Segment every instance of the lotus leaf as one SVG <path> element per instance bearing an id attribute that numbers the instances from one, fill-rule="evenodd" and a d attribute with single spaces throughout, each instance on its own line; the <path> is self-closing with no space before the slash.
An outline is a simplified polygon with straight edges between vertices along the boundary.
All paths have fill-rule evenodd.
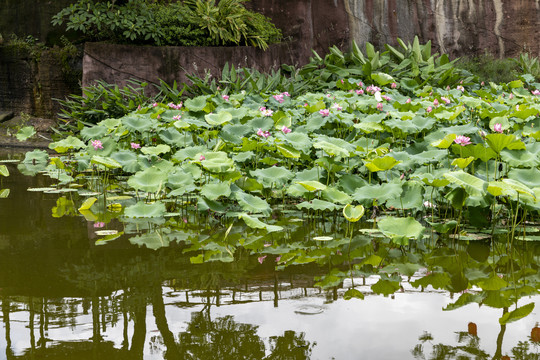
<path id="1" fill-rule="evenodd" d="M 140 218 L 151 218 L 162 217 L 166 212 L 165 204 L 159 201 L 152 204 L 147 204 L 141 201 L 140 201 L 133 205 L 125 208 L 124 213 L 125 217 Z"/>
<path id="2" fill-rule="evenodd" d="M 535 303 L 533 302 L 517 308 L 516 309 L 506 313 L 499 319 L 499 323 L 502 325 L 519 320 L 529 315 L 533 310 L 535 306 Z"/>
<path id="3" fill-rule="evenodd" d="M 404 245 L 408 244 L 408 239 L 420 239 L 425 229 L 418 221 L 411 217 L 404 218 L 390 217 L 385 217 L 378 221 L 377 225 L 380 231 L 386 236 L 392 239 L 392 241 L 398 244 Z"/>
<path id="4" fill-rule="evenodd" d="M 164 184 L 167 179 L 167 173 L 162 171 L 155 167 L 150 167 L 142 171 L 137 172 L 128 179 L 128 185 L 137 190 L 140 190 L 146 192 L 156 192 L 162 189 Z"/>
<path id="5" fill-rule="evenodd" d="M 381 158 L 377 158 L 369 162 L 365 163 L 365 165 L 368 169 L 369 171 L 374 172 L 390 170 L 391 169 L 396 165 L 400 163 L 400 161 L 398 161 L 394 158 L 390 156 L 385 156 Z"/>
<path id="6" fill-rule="evenodd" d="M 219 151 L 217 152 L 210 152 L 204 153 L 205 159 L 201 161 L 201 164 L 206 170 L 217 173 L 224 173 L 233 171 L 235 169 L 233 160 L 227 157 L 227 153 Z"/>
<path id="7" fill-rule="evenodd" d="M 105 136 L 108 132 L 108 128 L 104 126 L 93 126 L 91 127 L 86 127 L 82 129 L 80 133 L 82 138 L 87 141 L 89 140 L 96 139 L 100 139 Z"/>
<path id="8" fill-rule="evenodd" d="M 307 190 L 311 192 L 322 190 L 324 190 L 328 187 L 327 186 L 317 181 L 302 181 L 297 183 L 299 184 L 305 188 Z"/>
<path id="9" fill-rule="evenodd" d="M 350 203 L 352 199 L 348 194 L 333 187 L 328 187 L 321 192 L 322 196 L 328 201 L 335 203 L 346 204 Z"/>
<path id="10" fill-rule="evenodd" d="M 122 124 L 124 127 L 130 131 L 142 133 L 149 131 L 149 130 L 157 128 L 157 122 L 149 116 L 144 114 L 137 114 L 132 113 L 121 118 Z"/>
<path id="11" fill-rule="evenodd" d="M 149 249 L 156 250 L 164 247 L 168 247 L 170 243 L 169 238 L 165 234 L 161 234 L 157 232 L 151 232 L 140 235 L 132 237 L 129 240 L 131 244 L 140 246 L 144 246 Z"/>
<path id="12" fill-rule="evenodd" d="M 310 201 L 305 201 L 295 206 L 299 209 L 310 209 L 314 210 L 331 211 L 337 210 L 342 207 L 341 206 L 330 202 L 317 199 L 314 199 Z"/>
<path id="13" fill-rule="evenodd" d="M 460 170 L 455 172 L 449 172 L 444 174 L 444 177 L 452 183 L 456 184 L 462 187 L 466 190 L 469 195 L 474 196 L 483 196 L 485 193 L 485 189 L 487 185 L 485 181 L 473 175 L 464 172 Z"/>
<path id="14" fill-rule="evenodd" d="M 9 171 L 6 165 L 0 165 L 0 175 L 5 176 L 3 177 L 8 177 L 9 175 Z"/>
<path id="15" fill-rule="evenodd" d="M 201 153 L 207 151 L 207 148 L 204 146 L 196 146 L 192 147 L 189 147 L 178 151 L 173 155 L 172 159 L 180 163 L 187 159 L 191 159 L 195 157 L 196 155 Z"/>
<path id="16" fill-rule="evenodd" d="M 513 169 L 509 171 L 508 176 L 509 179 L 515 180 L 531 188 L 540 186 L 540 170 L 536 168 L 532 168 L 528 169 Z"/>
<path id="17" fill-rule="evenodd" d="M 116 161 L 121 164 L 123 170 L 130 173 L 134 173 L 140 170 L 140 166 L 138 162 L 138 158 L 136 154 L 131 151 L 127 150 L 123 150 L 112 153 L 110 157 Z"/>
<path id="18" fill-rule="evenodd" d="M 474 162 L 474 157 L 469 157 L 467 158 L 458 158 L 453 160 L 451 164 L 452 165 L 457 166 L 462 169 L 466 168 L 473 160 Z"/>
<path id="19" fill-rule="evenodd" d="M 21 141 L 25 141 L 29 138 L 30 138 L 36 134 L 35 128 L 32 126 L 24 126 L 17 132 L 16 136 L 17 140 Z"/>
<path id="20" fill-rule="evenodd" d="M 221 111 L 217 113 L 213 113 L 205 115 L 205 119 L 208 124 L 214 126 L 220 126 L 232 120 L 232 114 L 226 111 Z"/>
<path id="21" fill-rule="evenodd" d="M 357 201 L 363 205 L 371 207 L 376 199 L 378 204 L 382 204 L 392 199 L 398 198 L 402 193 L 403 189 L 402 184 L 398 183 L 384 183 L 380 185 L 368 185 L 361 187 L 356 190 L 352 196 L 355 201 Z"/>
<path id="22" fill-rule="evenodd" d="M 408 181 L 402 186 L 403 191 L 400 197 L 388 200 L 386 204 L 387 207 L 391 207 L 405 209 L 422 209 L 423 203 L 423 199 L 424 187 L 419 182 L 415 181 Z"/>
<path id="23" fill-rule="evenodd" d="M 51 143 L 49 144 L 49 148 L 54 150 L 58 153 L 64 153 L 70 150 L 75 150 L 80 149 L 86 147 L 86 144 L 77 138 L 73 136 L 68 136 L 68 137 L 56 142 Z"/>
<path id="24" fill-rule="evenodd" d="M 171 149 L 169 145 L 161 144 L 160 144 L 156 146 L 146 146 L 141 148 L 141 152 L 144 154 L 149 155 L 153 155 L 158 156 L 158 155 L 170 152 Z"/>
<path id="25" fill-rule="evenodd" d="M 217 200 L 220 196 L 228 197 L 231 193 L 231 189 L 229 183 L 216 183 L 206 184 L 202 186 L 201 191 L 201 195 L 202 195 L 211 200 Z"/>
<path id="26" fill-rule="evenodd" d="M 289 170 L 283 167 L 275 166 L 263 169 L 259 169 L 250 171 L 251 176 L 255 177 L 259 183 L 261 183 L 265 187 L 276 187 L 281 186 L 285 184 L 294 177 L 294 174 Z"/>
<path id="27" fill-rule="evenodd" d="M 198 96 L 192 99 L 190 99 L 186 100 L 184 104 L 186 108 L 190 111 L 196 112 L 203 111 L 207 104 L 207 101 L 210 97 L 210 95 L 201 95 L 203 96 Z"/>
<path id="28" fill-rule="evenodd" d="M 281 226 L 271 225 L 266 224 L 261 221 L 257 218 L 249 215 L 245 213 L 239 214 L 239 218 L 243 219 L 246 224 L 247 225 L 252 228 L 259 229 L 264 229 L 269 233 L 278 231 L 282 231 L 283 229 Z"/>
<path id="29" fill-rule="evenodd" d="M 537 154 L 534 154 L 529 151 L 525 150 L 509 150 L 505 149 L 500 152 L 501 160 L 507 163 L 513 167 L 523 167 L 532 168 L 537 167 L 540 163 L 540 159 Z"/>
<path id="30" fill-rule="evenodd" d="M 343 214 L 347 221 L 352 222 L 357 222 L 364 214 L 365 210 L 363 206 L 362 205 L 352 206 L 351 204 L 347 204 L 343 209 Z"/>
<path id="31" fill-rule="evenodd" d="M 285 145 L 276 145 L 277 149 L 284 157 L 289 158 L 300 158 L 301 153 L 297 150 L 291 146 Z"/>
<path id="32" fill-rule="evenodd" d="M 8 198 L 10 193 L 10 189 L 0 189 L 0 198 Z"/>
<path id="33" fill-rule="evenodd" d="M 509 134 L 511 135 L 503 134 L 490 134 L 486 136 L 486 140 L 490 148 L 498 154 L 504 149 L 506 148 L 510 150 L 525 150 L 526 148 L 524 143 L 520 140 L 515 137 L 515 135 Z"/>
<path id="34" fill-rule="evenodd" d="M 241 208 L 245 211 L 252 213 L 270 213 L 271 210 L 269 204 L 265 200 L 255 196 L 246 193 L 241 191 L 237 191 L 234 195 L 238 202 Z"/>

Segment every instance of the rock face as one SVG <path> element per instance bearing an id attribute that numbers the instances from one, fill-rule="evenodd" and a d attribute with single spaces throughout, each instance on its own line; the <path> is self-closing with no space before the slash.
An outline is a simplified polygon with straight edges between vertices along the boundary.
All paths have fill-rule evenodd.
<path id="1" fill-rule="evenodd" d="M 417 34 L 423 44 L 431 39 L 435 51 L 447 53 L 453 57 L 489 53 L 503 57 L 513 57 L 527 51 L 535 56 L 540 56 L 540 2 L 536 0 L 511 1 L 495 0 L 345 0 L 345 5 L 349 18 L 351 36 L 359 45 L 368 41 L 381 48 L 385 43 L 395 44 L 396 37 L 410 42 Z"/>

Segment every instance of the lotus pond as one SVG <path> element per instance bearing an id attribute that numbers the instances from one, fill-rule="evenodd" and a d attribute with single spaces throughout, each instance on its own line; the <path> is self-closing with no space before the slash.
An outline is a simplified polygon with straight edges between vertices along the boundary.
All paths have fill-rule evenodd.
<path id="1" fill-rule="evenodd" d="M 7 358 L 43 357 L 239 359 L 461 358 L 498 358 L 537 359 L 540 335 L 536 305 L 540 283 L 538 264 L 540 232 L 540 121 L 539 84 L 527 76 L 508 84 L 470 84 L 451 89 L 430 87 L 412 90 L 385 73 L 374 73 L 368 87 L 359 79 L 340 79 L 336 91 L 291 97 L 288 93 L 204 95 L 176 104 L 151 103 L 123 117 L 80 126 L 80 131 L 50 144 L 51 153 L 39 149 L 20 155 L 6 154 L 0 166 L 2 301 Z"/>

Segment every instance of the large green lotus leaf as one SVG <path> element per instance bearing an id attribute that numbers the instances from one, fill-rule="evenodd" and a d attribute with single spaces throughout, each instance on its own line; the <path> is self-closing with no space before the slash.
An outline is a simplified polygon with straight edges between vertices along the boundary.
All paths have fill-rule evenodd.
<path id="1" fill-rule="evenodd" d="M 140 201 L 133 205 L 129 206 L 125 208 L 124 213 L 125 217 L 142 218 L 149 218 L 162 217 L 166 212 L 166 208 L 164 203 L 158 201 L 152 204 L 145 204 L 144 202 Z"/>
<path id="2" fill-rule="evenodd" d="M 427 130 L 431 129 L 436 122 L 436 120 L 430 117 L 426 117 L 417 115 L 419 116 L 415 116 L 412 120 L 412 124 L 416 127 L 416 131 L 418 132 Z"/>
<path id="3" fill-rule="evenodd" d="M 495 274 L 493 274 L 488 278 L 484 278 L 477 282 L 476 281 L 476 285 L 477 285 L 484 290 L 488 291 L 495 290 L 493 291 L 499 290 L 509 285 L 506 281 Z"/>
<path id="4" fill-rule="evenodd" d="M 24 141 L 30 138 L 36 134 L 36 131 L 34 127 L 32 126 L 24 126 L 17 132 L 16 137 L 18 141 Z"/>
<path id="5" fill-rule="evenodd" d="M 231 194 L 231 189 L 229 184 L 224 182 L 219 183 L 212 183 L 203 185 L 201 189 L 201 195 L 202 195 L 211 200 L 216 200 L 222 196 L 227 197 Z"/>
<path id="6" fill-rule="evenodd" d="M 417 271 L 422 268 L 422 266 L 418 264 L 412 263 L 392 263 L 379 270 L 382 272 L 389 274 L 397 273 L 408 277 L 412 277 L 416 272 Z"/>
<path id="7" fill-rule="evenodd" d="M 156 146 L 146 146 L 140 149 L 143 154 L 149 155 L 153 155 L 158 156 L 158 155 L 170 152 L 171 149 L 169 145 L 164 144 L 160 144 Z"/>
<path id="8" fill-rule="evenodd" d="M 291 184 L 286 190 L 287 195 L 291 196 L 292 197 L 303 197 L 307 195 L 305 194 L 309 194 L 309 192 L 306 188 L 301 185 L 297 183 L 293 184 Z"/>
<path id="9" fill-rule="evenodd" d="M 101 165 L 109 169 L 115 169 L 120 168 L 123 166 L 118 162 L 110 157 L 102 156 L 98 155 L 94 155 L 91 159 L 90 163 L 93 164 Z"/>
<path id="10" fill-rule="evenodd" d="M 265 187 L 278 187 L 283 185 L 293 178 L 294 174 L 289 170 L 283 167 L 274 166 L 267 168 L 263 169 L 259 169 L 250 171 L 251 176 L 255 177 L 259 183 L 261 183 Z"/>
<path id="11" fill-rule="evenodd" d="M 157 121 L 153 119 L 148 115 L 131 113 L 131 114 L 125 116 L 121 118 L 122 123 L 124 127 L 130 131 L 136 131 L 142 133 L 148 131 L 152 129 L 156 129 L 158 125 Z"/>
<path id="12" fill-rule="evenodd" d="M 281 231 L 284 229 L 281 226 L 271 225 L 266 224 L 261 221 L 257 218 L 249 215 L 245 213 L 239 214 L 239 218 L 243 219 L 246 224 L 247 225 L 251 228 L 260 229 L 265 229 L 268 233 L 272 232 Z"/>
<path id="13" fill-rule="evenodd" d="M 538 187 L 540 186 L 540 170 L 536 168 L 532 168 L 528 169 L 514 169 L 510 170 L 508 174 L 508 178 L 514 180 L 518 181 L 531 188 Z"/>
<path id="14" fill-rule="evenodd" d="M 457 155 L 464 158 L 470 157 L 474 157 L 476 159 L 480 159 L 485 162 L 491 159 L 495 159 L 497 155 L 493 149 L 486 147 L 482 144 L 470 145 L 465 147 L 455 144 L 452 147 L 452 152 Z"/>
<path id="15" fill-rule="evenodd" d="M 30 164 L 42 163 L 47 164 L 49 160 L 49 156 L 47 152 L 44 150 L 40 150 L 36 149 L 32 151 L 30 151 L 25 153 L 25 157 L 23 161 L 21 162 L 26 163 L 32 163 Z"/>
<path id="16" fill-rule="evenodd" d="M 138 163 L 138 159 L 137 155 L 133 152 L 129 150 L 123 150 L 112 153 L 110 157 L 115 160 L 122 165 L 122 169 L 126 172 L 132 173 L 136 172 L 140 170 L 140 166 Z"/>
<path id="17" fill-rule="evenodd" d="M 277 149 L 284 157 L 289 158 L 300 158 L 301 153 L 293 147 L 288 145 L 278 145 L 280 144 L 276 145 Z"/>
<path id="18" fill-rule="evenodd" d="M 350 156 L 350 153 L 344 148 L 340 146 L 330 142 L 322 140 L 317 140 L 313 145 L 313 147 L 317 149 L 321 149 L 331 156 L 341 156 L 346 157 Z"/>
<path id="19" fill-rule="evenodd" d="M 184 142 L 184 138 L 189 137 L 191 140 L 191 135 L 188 136 L 184 134 L 182 134 L 177 130 L 171 127 L 164 130 L 163 130 L 159 133 L 159 137 L 166 143 L 170 145 L 176 145 L 178 146 L 180 142 Z"/>
<path id="20" fill-rule="evenodd" d="M 307 155 L 311 150 L 312 146 L 312 142 L 308 135 L 304 133 L 298 132 L 292 132 L 288 134 L 278 134 L 278 138 L 287 142 L 291 146 Z"/>
<path id="21" fill-rule="evenodd" d="M 385 128 L 380 124 L 376 122 L 366 121 L 362 121 L 362 122 L 354 124 L 355 128 L 359 129 L 365 133 L 369 134 L 375 132 L 381 132 L 385 130 Z"/>
<path id="22" fill-rule="evenodd" d="M 352 196 L 354 200 L 360 203 L 365 206 L 371 207 L 376 199 L 378 204 L 382 204 L 389 200 L 397 198 L 402 194 L 403 189 L 401 183 L 384 183 L 381 185 L 368 185 L 361 187 L 356 190 Z"/>
<path id="23" fill-rule="evenodd" d="M 205 108 L 207 103 L 207 99 L 211 97 L 210 95 L 201 95 L 203 96 L 198 96 L 192 99 L 189 99 L 185 101 L 184 106 L 190 111 L 197 112 L 201 111 Z"/>
<path id="24" fill-rule="evenodd" d="M 534 302 L 527 304 L 516 309 L 506 313 L 499 319 L 499 323 L 502 325 L 519 320 L 526 317 L 527 316 L 532 312 L 535 306 Z"/>
<path id="25" fill-rule="evenodd" d="M 3 176 L 8 177 L 10 175 L 9 172 L 9 171 L 6 165 L 0 165 L 0 175 Z"/>
<path id="26" fill-rule="evenodd" d="M 270 117 L 257 117 L 249 121 L 245 124 L 250 127 L 252 131 L 256 132 L 258 129 L 262 129 L 264 131 L 270 130 L 274 125 L 274 120 Z"/>
<path id="27" fill-rule="evenodd" d="M 217 173 L 223 173 L 230 172 L 234 170 L 234 161 L 227 157 L 227 153 L 219 151 L 220 152 L 210 152 L 204 153 L 205 159 L 200 162 L 202 166 L 209 171 Z"/>
<path id="28" fill-rule="evenodd" d="M 147 169 L 153 167 L 157 168 L 157 169 L 167 173 L 174 167 L 173 163 L 167 160 L 161 159 L 154 156 L 148 155 L 138 155 L 138 162 L 142 170 Z"/>
<path id="29" fill-rule="evenodd" d="M 444 177 L 452 183 L 462 187 L 466 190 L 469 195 L 474 196 L 482 196 L 485 194 L 487 183 L 483 180 L 473 175 L 464 172 L 460 170 L 455 172 L 449 172 L 444 174 Z"/>
<path id="30" fill-rule="evenodd" d="M 434 272 L 427 275 L 410 283 L 415 287 L 423 286 L 421 287 L 425 288 L 431 285 L 435 289 L 446 289 L 451 283 L 451 279 L 449 274 L 445 272 Z"/>
<path id="31" fill-rule="evenodd" d="M 420 179 L 424 184 L 435 187 L 443 187 L 449 184 L 450 182 L 449 180 L 445 179 L 438 178 L 433 175 L 429 173 L 424 173 L 426 174 L 420 174 L 413 176 L 416 178 Z"/>
<path id="32" fill-rule="evenodd" d="M 261 192 L 263 188 L 263 186 L 255 180 L 256 179 L 245 177 L 243 177 L 235 181 L 235 184 L 240 188 L 245 191 L 250 192 Z"/>
<path id="33" fill-rule="evenodd" d="M 454 141 L 457 136 L 456 134 L 452 133 L 448 134 L 442 139 L 432 142 L 431 145 L 438 148 L 445 149 L 449 148 L 454 142 Z"/>
<path id="34" fill-rule="evenodd" d="M 94 126 L 90 127 L 86 127 L 81 130 L 80 134 L 83 139 L 87 141 L 93 139 L 99 139 L 106 135 L 108 131 L 108 128 L 104 126 Z"/>
<path id="35" fill-rule="evenodd" d="M 274 119 L 274 128 L 280 130 L 285 126 L 289 128 L 290 126 L 291 128 L 292 121 L 291 116 L 281 110 L 278 111 L 276 111 L 272 116 L 273 121 Z"/>
<path id="36" fill-rule="evenodd" d="M 90 155 L 109 156 L 116 150 L 117 146 L 117 142 L 111 138 L 110 137 L 106 137 L 106 138 L 101 139 L 102 147 L 97 149 L 93 147 L 90 142 L 87 146 L 87 153 Z"/>
<path id="37" fill-rule="evenodd" d="M 341 206 L 327 201 L 316 199 L 314 199 L 310 201 L 305 201 L 295 206 L 299 209 L 310 209 L 314 210 L 331 211 L 337 210 L 341 208 Z"/>
<path id="38" fill-rule="evenodd" d="M 232 157 L 234 162 L 241 163 L 245 162 L 254 158 L 255 154 L 251 151 L 244 151 L 246 152 L 241 152 L 236 155 L 235 155 Z"/>
<path id="39" fill-rule="evenodd" d="M 221 111 L 217 113 L 213 113 L 205 115 L 205 119 L 208 124 L 214 126 L 220 126 L 232 120 L 232 114 L 226 111 Z"/>
<path id="40" fill-rule="evenodd" d="M 346 193 L 350 195 L 354 194 L 357 189 L 367 185 L 367 181 L 365 180 L 361 177 L 357 175 L 345 174 L 346 175 L 342 175 L 338 182 L 339 188 L 345 192 Z"/>
<path id="41" fill-rule="evenodd" d="M 371 286 L 371 289 L 377 294 L 381 294 L 385 296 L 391 295 L 400 289 L 400 277 L 390 277 L 386 274 L 382 274 L 380 278 L 376 283 Z"/>
<path id="42" fill-rule="evenodd" d="M 183 164 L 181 165 L 181 169 L 188 173 L 192 175 L 193 179 L 197 180 L 201 178 L 202 174 L 202 169 L 201 171 L 200 167 L 195 164 L 190 163 L 188 164 Z"/>
<path id="43" fill-rule="evenodd" d="M 228 206 L 225 205 L 220 202 L 211 200 L 203 197 L 198 197 L 197 200 L 197 210 L 201 212 L 204 212 L 209 210 L 220 213 L 226 213 L 228 210 Z"/>
<path id="44" fill-rule="evenodd" d="M 358 205 L 354 206 L 350 204 L 347 204 L 343 209 L 343 214 L 347 221 L 352 222 L 356 222 L 360 220 L 360 219 L 364 214 L 365 210 L 363 206 L 362 205 Z"/>
<path id="45" fill-rule="evenodd" d="M 8 198 L 10 193 L 10 189 L 0 189 L 0 198 Z"/>
<path id="46" fill-rule="evenodd" d="M 108 129 L 109 130 L 113 130 L 120 126 L 121 124 L 121 119 L 108 118 L 97 123 L 98 126 L 104 127 Z"/>
<path id="47" fill-rule="evenodd" d="M 193 177 L 191 173 L 187 172 L 183 169 L 176 169 L 168 174 L 167 183 L 167 187 L 174 190 L 180 190 L 175 192 L 175 194 L 169 195 L 173 196 L 178 196 L 182 195 L 187 192 L 189 192 L 195 189 L 194 181 Z"/>
<path id="48" fill-rule="evenodd" d="M 418 221 L 411 217 L 404 218 L 390 217 L 384 217 L 377 222 L 377 225 L 380 231 L 386 236 L 390 238 L 395 242 L 399 244 L 407 244 L 409 239 L 420 239 L 425 229 Z"/>
<path id="49" fill-rule="evenodd" d="M 333 203 L 347 204 L 351 202 L 352 198 L 348 194 L 333 187 L 328 187 L 321 192 L 323 198 Z"/>
<path id="50" fill-rule="evenodd" d="M 369 171 L 373 172 L 384 171 L 392 169 L 395 165 L 399 164 L 401 162 L 390 156 L 385 156 L 381 158 L 377 158 L 369 162 L 365 163 L 365 165 L 368 169 Z"/>
<path id="51" fill-rule="evenodd" d="M 241 191 L 238 191 L 234 194 L 241 208 L 245 211 L 252 213 L 270 213 L 271 211 L 270 205 L 263 199 L 256 196 L 251 195 Z"/>
<path id="52" fill-rule="evenodd" d="M 320 190 L 324 190 L 328 187 L 318 181 L 301 181 L 297 183 L 299 184 L 304 187 L 304 188 L 310 192 L 318 191 Z"/>
<path id="53" fill-rule="evenodd" d="M 179 125 L 176 127 L 184 128 L 185 126 L 184 122 L 188 124 L 189 124 L 191 129 L 194 130 L 201 128 L 209 129 L 208 128 L 212 127 L 209 125 L 204 121 L 198 119 L 198 118 L 191 116 L 185 115 L 182 119 L 182 123 L 178 124 L 176 122 L 172 125 Z"/>
<path id="54" fill-rule="evenodd" d="M 62 140 L 55 142 L 53 142 L 49 144 L 49 148 L 54 150 L 58 153 L 64 153 L 70 150 L 75 150 L 80 149 L 86 147 L 86 144 L 77 138 L 73 136 L 68 136 L 68 137 Z"/>
<path id="55" fill-rule="evenodd" d="M 465 169 L 470 163 L 474 161 L 474 157 L 470 156 L 472 157 L 462 158 L 457 158 L 452 161 L 451 165 L 456 166 L 457 166 L 461 169 Z"/>
<path id="56" fill-rule="evenodd" d="M 393 118 L 395 119 L 391 119 L 384 122 L 385 125 L 394 130 L 398 130 L 405 134 L 413 134 L 417 132 L 418 132 L 417 128 L 413 123 L 411 120 L 403 120 L 397 119 Z"/>
<path id="57" fill-rule="evenodd" d="M 251 128 L 247 125 L 239 124 L 226 124 L 222 129 L 219 134 L 219 135 L 224 141 L 240 145 L 244 136 L 251 132 Z"/>
<path id="58" fill-rule="evenodd" d="M 394 79 L 391 75 L 384 73 L 381 72 L 371 73 L 371 79 L 375 81 L 379 85 L 383 86 L 389 84 L 396 81 Z"/>
<path id="59" fill-rule="evenodd" d="M 538 156 L 526 150 L 511 150 L 503 149 L 500 154 L 502 161 L 507 163 L 513 167 L 523 167 L 532 168 L 536 167 L 540 164 L 540 160 Z"/>
<path id="60" fill-rule="evenodd" d="M 170 241 L 167 235 L 156 232 L 150 232 L 144 234 L 132 237 L 129 240 L 131 244 L 140 246 L 144 246 L 149 249 L 156 250 L 165 247 L 169 247 Z"/>
<path id="61" fill-rule="evenodd" d="M 128 179 L 128 185 L 132 187 L 137 190 L 140 190 L 146 192 L 156 192 L 162 189 L 167 179 L 167 173 L 162 171 L 155 167 L 149 167 L 142 171 L 137 172 Z"/>
<path id="62" fill-rule="evenodd" d="M 512 179 L 502 179 L 502 182 L 508 185 L 518 193 L 522 195 L 529 196 L 533 198 L 536 198 L 534 191 L 526 185 L 522 183 L 519 181 Z"/>
<path id="63" fill-rule="evenodd" d="M 297 172 L 293 182 L 306 181 L 318 181 L 323 175 L 321 170 L 317 168 L 310 168 L 312 169 L 308 169 L 301 171 Z"/>
<path id="64" fill-rule="evenodd" d="M 388 200 L 386 204 L 387 207 L 393 207 L 399 209 L 422 209 L 423 203 L 423 198 L 424 188 L 419 182 L 413 181 L 409 181 L 403 185 L 403 191 L 400 197 Z"/>
<path id="65" fill-rule="evenodd" d="M 503 149 L 516 150 L 525 150 L 526 148 L 524 143 L 520 140 L 515 137 L 515 135 L 509 134 L 510 135 L 505 134 L 501 134 L 490 134 L 486 136 L 486 141 L 491 149 L 493 149 L 498 155 Z"/>
<path id="66" fill-rule="evenodd" d="M 172 160 L 173 160 L 180 163 L 187 159 L 191 159 L 195 157 L 197 154 L 205 152 L 208 150 L 207 147 L 203 146 L 192 146 L 194 147 L 189 147 L 178 151 L 172 156 Z"/>

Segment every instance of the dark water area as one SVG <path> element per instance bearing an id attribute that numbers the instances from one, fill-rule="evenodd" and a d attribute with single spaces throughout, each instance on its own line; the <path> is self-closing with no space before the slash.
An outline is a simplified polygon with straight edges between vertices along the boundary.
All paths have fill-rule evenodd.
<path id="1" fill-rule="evenodd" d="M 50 186 L 50 179 L 43 176 L 24 176 L 17 169 L 17 163 L 5 162 L 11 176 L 0 178 L 0 190 L 9 189 L 9 194 L 0 200 L 0 359 L 361 359 L 499 359 L 506 355 L 513 359 L 539 359 L 539 336 L 534 328 L 539 320 L 538 265 L 540 249 L 535 242 L 515 244 L 506 267 L 498 265 L 496 274 L 483 282 L 475 282 L 493 263 L 502 264 L 504 244 L 477 242 L 428 243 L 405 249 L 392 248 L 387 252 L 389 259 L 408 256 L 407 264 L 428 264 L 429 268 L 418 266 L 392 290 L 381 290 L 382 285 L 394 286 L 394 280 L 359 272 L 323 289 L 314 285 L 321 281 L 331 282 L 330 263 L 320 266 L 313 264 L 278 267 L 274 257 L 263 258 L 246 249 L 237 249 L 233 261 L 194 261 L 193 241 L 170 241 L 154 250 L 137 245 L 130 227 L 151 229 L 151 225 L 123 223 L 114 218 L 106 223 L 106 229 L 124 231 L 124 235 L 113 241 L 101 241 L 96 223 L 76 212 L 66 211 L 58 218 L 58 198 L 68 195 L 26 190 Z M 500 323 L 504 315 L 535 303 L 529 313 L 513 321 Z M 379 253 L 388 244 L 372 242 L 362 261 Z M 0 151 L 0 159 L 20 160 L 23 156 L 18 152 Z M 434 278 L 426 287 L 414 282 L 440 275 L 440 285 Z M 361 292 L 365 299 L 349 298 L 351 287 Z M 504 286 L 496 286 L 496 277 L 505 280 Z M 156 230 L 163 242 L 167 231 Z"/>

